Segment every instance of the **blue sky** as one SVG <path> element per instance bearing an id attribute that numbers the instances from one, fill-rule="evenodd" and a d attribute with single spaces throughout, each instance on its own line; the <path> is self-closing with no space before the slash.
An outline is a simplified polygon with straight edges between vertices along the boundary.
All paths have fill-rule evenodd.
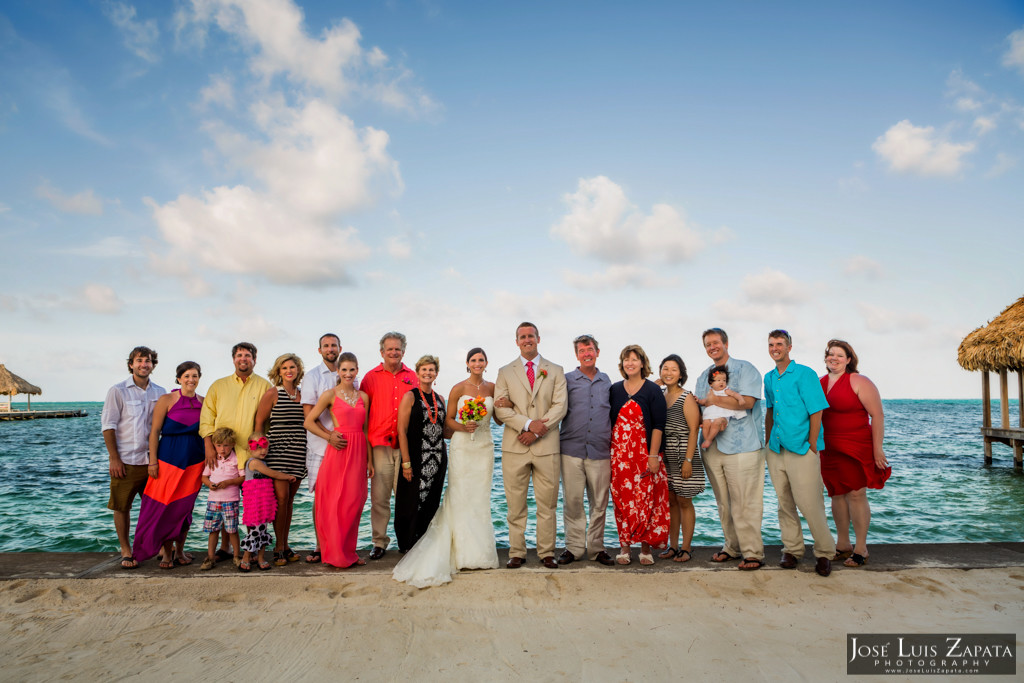
<path id="1" fill-rule="evenodd" d="M 265 373 L 276 354 L 292 350 L 314 365 L 317 336 L 335 330 L 366 371 L 378 362 L 377 339 L 390 328 L 408 333 L 410 363 L 426 352 L 441 356 L 440 387 L 459 381 L 465 349 L 481 344 L 491 356 L 491 375 L 515 355 L 514 328 L 522 318 L 540 324 L 542 354 L 572 368 L 571 338 L 586 331 L 598 337 L 609 374 L 623 345 L 640 342 L 654 360 L 679 352 L 694 376 L 709 363 L 699 342 L 702 329 L 719 325 L 731 333 L 731 354 L 769 370 L 766 333 L 777 326 L 794 334 L 794 358 L 819 370 L 825 341 L 845 337 L 859 351 L 862 370 L 891 398 L 978 397 L 980 380 L 955 364 L 958 341 L 1024 294 L 1020 220 L 1024 212 L 1024 6 L 1016 2 L 815 3 L 649 4 L 638 10 L 619 3 L 294 2 L 290 0 L 138 2 L 14 2 L 0 8 L 0 264 L 0 362 L 44 388 L 43 400 L 99 400 L 124 371 L 123 356 L 138 343 L 160 352 L 156 381 L 170 387 L 175 363 L 191 358 L 204 365 L 204 384 L 230 371 L 229 347 L 243 338 L 260 347 L 257 370 Z"/>

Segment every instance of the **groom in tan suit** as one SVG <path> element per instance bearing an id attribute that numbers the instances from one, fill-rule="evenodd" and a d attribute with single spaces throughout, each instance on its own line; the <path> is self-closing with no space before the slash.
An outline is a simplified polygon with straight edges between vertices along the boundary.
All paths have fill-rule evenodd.
<path id="1" fill-rule="evenodd" d="M 541 338 L 535 324 L 523 321 L 516 329 L 516 342 L 522 355 L 499 370 L 495 388 L 496 415 L 505 424 L 502 445 L 502 471 L 507 502 L 510 545 L 508 568 L 521 568 L 526 556 L 527 491 L 532 473 L 537 517 L 537 554 L 548 569 L 558 569 L 554 556 L 556 537 L 556 513 L 560 474 L 560 450 L 558 424 L 567 412 L 567 386 L 562 367 L 540 357 L 536 348 Z"/>

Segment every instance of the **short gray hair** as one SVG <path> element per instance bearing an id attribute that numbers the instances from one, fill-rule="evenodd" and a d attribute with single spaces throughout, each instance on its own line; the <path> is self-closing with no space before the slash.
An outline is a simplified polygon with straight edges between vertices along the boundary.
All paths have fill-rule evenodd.
<path id="1" fill-rule="evenodd" d="M 392 331 L 384 334 L 380 340 L 380 350 L 383 351 L 387 340 L 392 339 L 399 341 L 403 353 L 405 352 L 407 344 L 407 340 L 405 335 L 396 331 Z"/>

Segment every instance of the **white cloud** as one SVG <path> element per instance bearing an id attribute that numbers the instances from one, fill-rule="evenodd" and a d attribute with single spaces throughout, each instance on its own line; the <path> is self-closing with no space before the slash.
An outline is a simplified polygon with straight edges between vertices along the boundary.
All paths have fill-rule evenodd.
<path id="1" fill-rule="evenodd" d="M 884 333 L 907 331 L 919 331 L 928 327 L 929 323 L 928 318 L 918 313 L 910 313 L 888 309 L 863 302 L 857 302 L 857 308 L 864 320 L 866 329 L 873 332 Z"/>
<path id="2" fill-rule="evenodd" d="M 354 228 L 338 228 L 328 221 L 302 212 L 273 196 L 243 186 L 214 188 L 198 198 L 186 195 L 160 206 L 147 198 L 163 238 L 174 248 L 175 258 L 195 258 L 205 267 L 216 271 L 257 276 L 282 284 L 319 284 L 352 282 L 349 268 L 367 257 L 369 250 L 358 238 Z"/>
<path id="3" fill-rule="evenodd" d="M 361 32 L 351 20 L 343 19 L 314 37 L 306 33 L 303 10 L 290 0 L 193 0 L 193 20 L 201 27 L 211 22 L 227 33 L 236 36 L 253 52 L 249 68 L 266 83 L 283 74 L 290 82 L 334 98 L 359 94 L 391 107 L 408 111 L 429 110 L 435 106 L 432 100 L 411 82 L 413 74 L 401 66 L 392 66 L 387 55 L 378 46 L 366 51 L 361 46 Z"/>
<path id="4" fill-rule="evenodd" d="M 608 263 L 625 264 L 645 259 L 674 263 L 689 260 L 706 245 L 707 238 L 690 225 L 681 211 L 667 204 L 655 204 L 649 214 L 644 214 L 629 202 L 623 189 L 604 175 L 579 180 L 576 192 L 564 195 L 564 200 L 569 206 L 569 213 L 551 228 L 551 235 L 564 241 L 577 253 L 593 257 Z"/>
<path id="5" fill-rule="evenodd" d="M 204 107 L 213 104 L 219 105 L 229 109 L 233 108 L 235 104 L 234 86 L 230 77 L 225 75 L 215 75 L 210 77 L 210 83 L 200 91 L 200 99 L 201 103 Z"/>
<path id="6" fill-rule="evenodd" d="M 628 287 L 641 288 L 660 288 L 676 284 L 676 279 L 662 277 L 649 268 L 634 264 L 613 264 L 603 271 L 586 274 L 569 271 L 563 272 L 563 279 L 568 285 L 581 289 L 606 290 L 611 289 L 616 290 Z"/>
<path id="7" fill-rule="evenodd" d="M 971 112 L 976 111 L 982 107 L 982 104 L 970 97 L 959 97 L 954 104 L 955 108 L 964 112 Z"/>
<path id="8" fill-rule="evenodd" d="M 152 63 L 158 60 L 155 49 L 159 36 L 159 30 L 155 20 L 138 21 L 135 7 L 121 2 L 108 1 L 103 4 L 103 12 L 113 24 L 121 30 L 125 46 L 135 54 L 144 60 Z"/>
<path id="9" fill-rule="evenodd" d="M 908 120 L 904 120 L 894 125 L 875 141 L 871 148 L 888 163 L 891 170 L 927 176 L 954 176 L 963 169 L 963 157 L 975 149 L 975 143 L 954 143 L 943 139 L 938 135 L 933 127 L 916 127 Z"/>
<path id="10" fill-rule="evenodd" d="M 54 250 L 58 253 L 70 254 L 92 258 L 134 258 L 142 256 L 142 251 L 133 243 L 120 236 L 107 236 L 94 243 L 75 247 L 65 247 Z"/>
<path id="11" fill-rule="evenodd" d="M 862 255 L 853 255 L 846 259 L 843 264 L 843 270 L 844 274 L 854 276 L 862 276 L 868 278 L 879 278 L 883 273 L 883 268 L 879 262 Z"/>
<path id="12" fill-rule="evenodd" d="M 45 104 L 56 113 L 61 122 L 69 129 L 79 135 L 105 146 L 112 146 L 112 142 L 105 136 L 95 130 L 79 107 L 72 94 L 70 86 L 59 81 L 69 78 L 65 70 L 53 75 L 59 82 L 52 82 L 42 94 Z"/>
<path id="13" fill-rule="evenodd" d="M 386 249 L 387 253 L 392 257 L 398 259 L 409 259 L 412 253 L 411 246 L 406 242 L 397 236 L 388 237 Z"/>
<path id="14" fill-rule="evenodd" d="M 1009 45 L 1007 51 L 1003 56 L 1002 65 L 1012 68 L 1017 68 L 1024 75 L 1024 27 L 1013 32 L 1006 38 Z"/>
<path id="15" fill-rule="evenodd" d="M 807 299 L 807 287 L 783 272 L 769 268 L 764 268 L 760 273 L 747 275 L 742 280 L 741 289 L 750 302 L 772 304 L 774 303 L 785 304 L 799 303 Z"/>
<path id="16" fill-rule="evenodd" d="M 996 160 L 992 167 L 984 174 L 988 178 L 994 178 L 1002 175 L 1008 171 L 1016 167 L 1017 163 L 1017 159 L 1005 153 L 1001 152 L 996 154 Z"/>
<path id="17" fill-rule="evenodd" d="M 115 314 L 120 312 L 123 307 L 123 302 L 110 286 L 91 283 L 84 286 L 81 296 L 82 301 L 92 312 L 103 314 Z"/>
<path id="18" fill-rule="evenodd" d="M 103 201 L 94 195 L 93 190 L 85 190 L 74 195 L 67 195 L 51 185 L 48 180 L 44 180 L 36 189 L 36 195 L 48 201 L 59 210 L 66 213 L 90 215 L 103 215 Z"/>
<path id="19" fill-rule="evenodd" d="M 972 130 L 980 136 L 990 132 L 996 129 L 997 125 L 995 118 L 990 116 L 978 116 L 975 120 L 972 126 Z"/>

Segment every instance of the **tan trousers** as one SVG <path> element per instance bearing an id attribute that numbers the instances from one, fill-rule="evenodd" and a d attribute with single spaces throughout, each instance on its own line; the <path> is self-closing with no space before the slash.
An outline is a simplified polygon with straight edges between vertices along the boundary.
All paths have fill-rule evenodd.
<path id="1" fill-rule="evenodd" d="M 578 558 L 589 557 L 592 561 L 598 553 L 605 551 L 604 538 L 610 483 L 610 459 L 597 460 L 574 457 L 561 454 L 561 471 L 563 498 L 563 519 L 566 549 Z M 584 508 L 584 491 L 589 504 L 589 529 Z"/>
<path id="2" fill-rule="evenodd" d="M 768 452 L 767 457 L 768 470 L 778 499 L 778 514 L 780 531 L 784 551 L 800 559 L 804 554 L 805 545 L 798 511 L 805 519 L 814 541 L 814 556 L 832 559 L 836 551 L 835 543 L 828 525 L 825 508 L 819 455 L 808 449 L 807 454 L 800 455 L 783 448 L 781 453 Z"/>
<path id="3" fill-rule="evenodd" d="M 386 446 L 374 446 L 372 450 L 374 474 L 371 481 L 371 520 L 372 542 L 375 547 L 388 548 L 390 540 L 387 534 L 387 529 L 391 516 L 391 501 L 396 489 L 398 477 L 401 470 L 400 462 L 401 458 L 399 449 Z"/>
<path id="4" fill-rule="evenodd" d="M 765 459 L 764 449 L 733 454 L 723 454 L 714 441 L 710 448 L 703 453 L 704 466 L 715 496 L 724 538 L 722 551 L 734 556 L 764 560 L 764 551 L 761 530 L 763 515 L 763 502 Z"/>
<path id="5" fill-rule="evenodd" d="M 502 457 L 503 480 L 508 510 L 507 516 L 510 542 L 509 557 L 526 558 L 526 544 L 525 533 L 528 513 L 527 504 L 528 490 L 532 473 L 537 522 L 536 544 L 539 558 L 554 556 L 556 537 L 556 518 L 560 473 L 560 454 L 534 455 L 530 453 L 513 453 L 503 450 Z"/>

